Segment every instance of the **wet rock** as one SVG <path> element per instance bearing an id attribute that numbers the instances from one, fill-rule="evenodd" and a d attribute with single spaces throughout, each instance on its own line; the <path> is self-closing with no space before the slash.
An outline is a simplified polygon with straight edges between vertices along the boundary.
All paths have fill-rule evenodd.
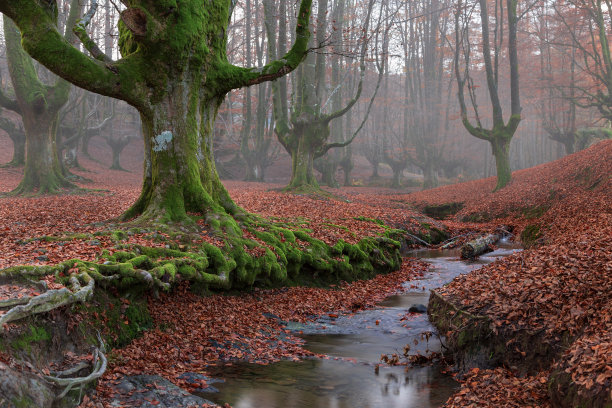
<path id="1" fill-rule="evenodd" d="M 129 406 L 136 406 L 144 408 L 149 408 L 200 407 L 204 404 L 216 405 L 212 402 L 191 394 L 173 384 L 168 380 L 160 376 L 150 375 L 139 375 L 125 377 L 117 384 L 113 386 L 115 392 L 113 397 L 108 406 L 113 408 Z"/>
<path id="2" fill-rule="evenodd" d="M 196 393 L 216 393 L 220 391 L 215 387 L 211 384 L 226 382 L 222 379 L 208 377 L 200 373 L 193 373 L 189 372 L 183 374 L 178 377 L 192 384 L 199 383 L 205 383 L 206 387 L 199 388 L 194 391 Z"/>
<path id="3" fill-rule="evenodd" d="M 35 258 L 35 259 L 39 261 L 45 262 L 49 261 L 49 257 L 45 255 L 42 255 Z"/>
<path id="4" fill-rule="evenodd" d="M 43 379 L 25 371 L 17 371 L 12 369 L 4 363 L 0 362 L 0 406 L 4 408 L 22 407 L 26 406 L 30 407 L 51 408 L 55 397 L 53 390 L 45 383 Z"/>
<path id="5" fill-rule="evenodd" d="M 422 314 L 427 312 L 427 308 L 425 305 L 421 304 L 413 304 L 409 309 L 408 311 L 411 313 L 417 313 Z"/>

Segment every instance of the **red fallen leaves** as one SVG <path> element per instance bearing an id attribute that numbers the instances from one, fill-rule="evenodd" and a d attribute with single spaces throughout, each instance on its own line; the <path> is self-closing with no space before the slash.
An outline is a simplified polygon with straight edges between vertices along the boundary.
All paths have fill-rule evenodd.
<path id="1" fill-rule="evenodd" d="M 215 295 L 203 298 L 188 291 L 186 285 L 177 291 L 158 300 L 150 300 L 150 309 L 157 328 L 148 332 L 125 348 L 115 351 L 115 358 L 98 387 L 98 397 L 102 402 L 112 394 L 111 384 L 121 376 L 154 372 L 189 390 L 203 387 L 201 383 L 193 384 L 178 377 L 185 372 L 201 372 L 209 365 L 213 365 L 221 361 L 250 361 L 264 364 L 285 359 L 296 359 L 313 354 L 301 347 L 302 340 L 286 333 L 276 318 L 265 316 L 276 316 L 280 319 L 305 322 L 317 315 L 326 314 L 333 316 L 372 306 L 391 294 L 402 289 L 402 283 L 422 272 L 426 265 L 416 260 L 406 260 L 401 270 L 387 275 L 380 275 L 371 280 L 343 284 L 337 289 L 301 288 L 287 288 L 271 290 L 256 290 L 252 293 L 239 296 Z"/>
<path id="2" fill-rule="evenodd" d="M 540 373 L 536 376 L 520 378 L 515 376 L 508 370 L 501 368 L 490 370 L 481 370 L 474 368 L 461 382 L 461 388 L 447 402 L 445 407 L 451 408 L 547 408 L 551 406 L 546 397 L 547 378 L 549 373 L 545 372 Z"/>
<path id="3" fill-rule="evenodd" d="M 528 224 L 537 224 L 544 235 L 544 245 L 498 261 L 470 274 L 458 278 L 440 292 L 471 313 L 485 315 L 493 320 L 493 330 L 502 331 L 508 336 L 519 331 L 541 332 L 542 341 L 558 344 L 563 335 L 580 336 L 552 368 L 570 373 L 574 384 L 578 385 L 578 392 L 588 397 L 600 392 L 609 392 L 612 387 L 612 329 L 612 178 L 612 141 L 605 141 L 587 150 L 555 162 L 514 173 L 512 184 L 496 193 L 490 193 L 494 180 L 483 180 L 412 194 L 409 198 L 430 203 L 463 202 L 467 205 L 456 217 L 479 212 L 503 216 L 494 222 L 522 227 Z M 464 386 L 462 390 L 464 399 L 450 400 L 449 407 L 465 407 L 476 402 L 474 406 L 529 406 L 528 402 L 513 404 L 510 395 L 492 404 L 495 394 L 489 399 L 477 389 Z M 544 206 L 550 208 L 537 219 L 528 219 L 520 214 L 522 208 Z M 545 398 L 546 389 L 534 387 L 533 391 Z M 497 382 L 509 376 L 496 372 Z M 499 395 L 505 394 L 500 388 Z M 530 379 L 520 379 L 521 383 Z"/>

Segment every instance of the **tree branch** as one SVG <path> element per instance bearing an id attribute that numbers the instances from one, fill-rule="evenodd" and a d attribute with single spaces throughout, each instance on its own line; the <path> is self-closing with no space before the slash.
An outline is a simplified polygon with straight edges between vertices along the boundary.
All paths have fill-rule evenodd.
<path id="1" fill-rule="evenodd" d="M 139 87 L 134 85 L 134 77 L 129 75 L 132 67 L 131 61 L 123 59 L 111 64 L 106 64 L 89 57 L 75 48 L 59 33 L 53 17 L 52 9 L 43 2 L 35 0 L 0 0 L 0 11 L 13 20 L 20 29 L 23 47 L 30 55 L 56 74 L 80 87 L 93 92 L 125 100 L 135 106 L 141 105 L 145 99 L 144 95 L 138 95 Z M 121 82 L 130 80 L 130 87 L 121 86 Z"/>
<path id="2" fill-rule="evenodd" d="M 222 94 L 241 87 L 250 86 L 277 79 L 287 74 L 295 69 L 303 60 L 309 51 L 308 44 L 310 36 L 309 25 L 311 10 L 312 0 L 302 0 L 299 11 L 296 27 L 296 38 L 291 50 L 280 59 L 273 61 L 260 68 L 250 68 L 238 67 L 226 62 L 219 62 L 216 71 L 220 73 L 213 79 Z"/>
<path id="3" fill-rule="evenodd" d="M 113 62 L 113 60 L 107 56 L 89 36 L 86 30 L 97 10 L 98 6 L 97 0 L 91 0 L 91 4 L 90 8 L 84 16 L 74 26 L 72 30 L 84 46 L 96 60 L 107 62 Z"/>

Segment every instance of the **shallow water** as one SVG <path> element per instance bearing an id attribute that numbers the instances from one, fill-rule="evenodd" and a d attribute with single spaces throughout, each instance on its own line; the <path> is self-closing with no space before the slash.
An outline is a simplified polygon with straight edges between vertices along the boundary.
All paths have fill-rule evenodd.
<path id="1" fill-rule="evenodd" d="M 268 365 L 238 364 L 222 367 L 213 375 L 223 377 L 225 382 L 214 385 L 220 392 L 202 394 L 206 398 L 221 404 L 227 402 L 236 408 L 288 408 L 343 407 L 431 408 L 441 406 L 458 386 L 451 377 L 441 373 L 437 366 L 416 368 L 394 367 L 380 367 L 378 372 L 374 369 L 382 354 L 402 353 L 404 346 L 410 343 L 412 354 L 440 350 L 440 344 L 435 336 L 424 342 L 422 333 L 434 330 L 425 314 L 413 314 L 401 321 L 412 304 L 428 304 L 429 291 L 450 281 L 460 274 L 469 272 L 515 251 L 510 244 L 502 243 L 501 248 L 480 258 L 474 263 L 459 260 L 457 251 L 415 251 L 407 255 L 421 258 L 431 263 L 433 267 L 422 277 L 405 283 L 406 293 L 390 296 L 375 308 L 350 315 L 342 315 L 337 318 L 324 317 L 309 325 L 290 323 L 287 328 L 301 333 L 306 342 L 305 347 L 313 352 L 327 355 L 329 359 L 316 359 L 297 362 L 285 361 Z"/>

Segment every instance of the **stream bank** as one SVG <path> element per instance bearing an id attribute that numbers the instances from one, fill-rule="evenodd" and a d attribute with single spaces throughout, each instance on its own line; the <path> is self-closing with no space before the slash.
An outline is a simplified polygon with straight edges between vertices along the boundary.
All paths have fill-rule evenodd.
<path id="1" fill-rule="evenodd" d="M 267 407 L 398 407 L 432 408 L 441 406 L 456 391 L 458 384 L 438 366 L 412 367 L 379 365 L 382 353 L 399 353 L 407 343 L 411 345 L 410 354 L 440 352 L 440 344 L 435 335 L 426 342 L 422 340 L 423 334 L 434 330 L 425 313 L 407 313 L 412 305 L 427 304 L 430 290 L 443 285 L 461 274 L 470 272 L 498 258 L 515 252 L 511 244 L 504 243 L 501 248 L 472 262 L 459 260 L 459 250 L 436 251 L 426 250 L 414 251 L 409 254 L 427 261 L 432 266 L 422 277 L 405 282 L 402 293 L 390 296 L 373 308 L 351 314 L 327 314 L 310 323 L 281 322 L 290 332 L 304 339 L 306 349 L 323 357 L 298 361 L 283 361 L 267 365 L 240 363 L 220 366 L 207 372 L 214 377 L 222 377 L 225 381 L 201 391 L 199 395 L 220 404 L 227 403 L 236 408 Z"/>

